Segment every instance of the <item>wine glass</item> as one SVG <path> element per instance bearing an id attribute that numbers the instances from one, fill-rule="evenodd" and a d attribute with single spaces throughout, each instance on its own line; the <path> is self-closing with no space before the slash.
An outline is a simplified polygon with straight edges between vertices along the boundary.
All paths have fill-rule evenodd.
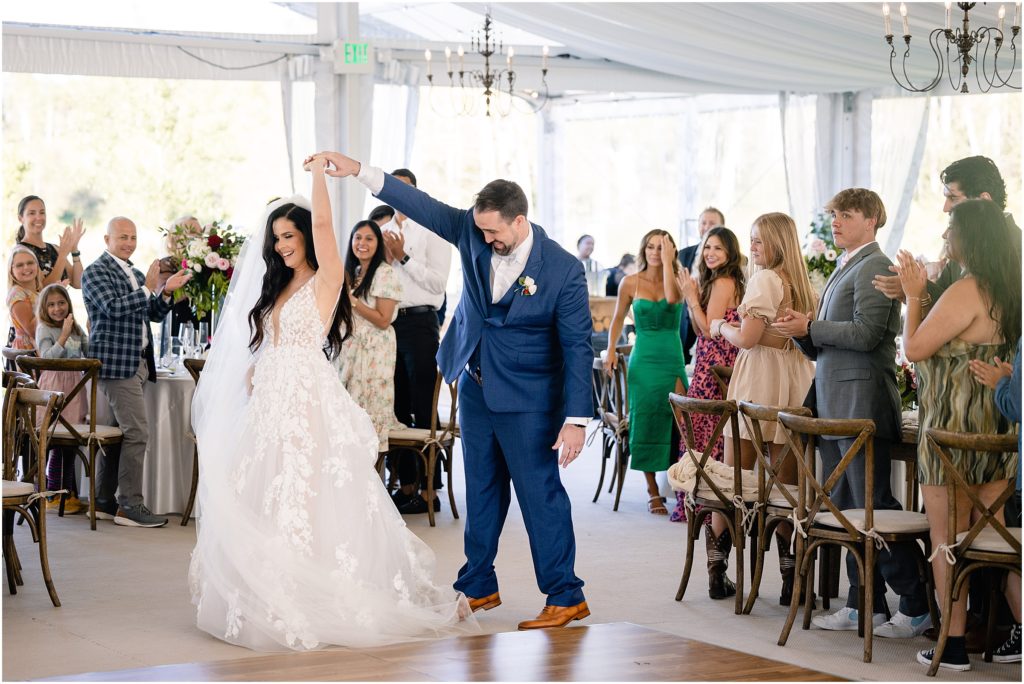
<path id="1" fill-rule="evenodd" d="M 202 322 L 199 323 L 198 338 L 198 350 L 200 354 L 206 349 L 209 343 L 209 323 Z"/>

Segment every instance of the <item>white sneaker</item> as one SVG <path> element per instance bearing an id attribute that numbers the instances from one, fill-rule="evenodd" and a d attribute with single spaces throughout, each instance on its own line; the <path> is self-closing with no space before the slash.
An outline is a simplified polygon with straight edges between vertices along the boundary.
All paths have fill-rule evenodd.
<path id="1" fill-rule="evenodd" d="M 929 613 L 914 617 L 908 616 L 898 611 L 891 619 L 873 630 L 875 636 L 887 638 L 910 638 L 922 635 L 928 629 L 932 626 L 932 621 Z"/>
<path id="2" fill-rule="evenodd" d="M 812 625 L 820 629 L 838 631 L 857 630 L 859 617 L 858 610 L 848 607 L 843 607 L 834 613 L 827 615 L 818 615 L 812 618 Z M 872 623 L 873 627 L 877 627 L 881 625 L 885 622 L 885 615 L 882 613 L 875 613 L 872 617 Z"/>

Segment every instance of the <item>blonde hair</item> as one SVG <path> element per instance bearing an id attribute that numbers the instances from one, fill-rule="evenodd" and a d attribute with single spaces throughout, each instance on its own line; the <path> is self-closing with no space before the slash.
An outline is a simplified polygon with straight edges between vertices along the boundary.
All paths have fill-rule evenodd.
<path id="1" fill-rule="evenodd" d="M 53 283 L 43 288 L 38 297 L 36 303 L 36 320 L 45 325 L 54 328 L 61 328 L 64 323 L 53 320 L 48 313 L 46 306 L 47 300 L 54 294 L 61 296 L 67 302 L 68 308 L 68 315 L 73 315 L 73 306 L 67 289 L 59 283 Z M 80 336 L 84 336 L 84 332 L 75 321 L 73 328 L 73 334 Z"/>
<path id="2" fill-rule="evenodd" d="M 658 236 L 667 237 L 672 237 L 667 231 L 660 229 L 653 229 L 643 236 L 641 241 L 639 251 L 636 260 L 638 273 L 647 269 L 648 265 L 645 254 L 645 250 L 651 238 Z M 680 265 L 678 261 L 678 252 L 676 257 L 673 261 L 673 273 L 678 273 L 680 269 Z"/>
<path id="3" fill-rule="evenodd" d="M 793 309 L 802 312 L 813 311 L 817 305 L 816 297 L 810 284 L 806 265 L 801 251 L 795 221 L 784 213 L 774 212 L 758 216 L 753 223 L 758 229 L 762 245 L 766 265 L 762 267 L 750 262 L 750 275 L 764 269 L 780 271 L 786 276 L 793 292 Z"/>
<path id="4" fill-rule="evenodd" d="M 37 255 L 32 249 L 19 244 L 14 246 L 11 252 L 8 265 L 8 285 L 10 289 L 16 286 L 23 287 L 15 278 L 13 274 L 13 267 L 16 254 L 23 253 L 31 255 L 36 264 L 37 270 L 35 280 L 35 286 L 32 292 L 37 292 L 42 288 L 43 276 Z"/>

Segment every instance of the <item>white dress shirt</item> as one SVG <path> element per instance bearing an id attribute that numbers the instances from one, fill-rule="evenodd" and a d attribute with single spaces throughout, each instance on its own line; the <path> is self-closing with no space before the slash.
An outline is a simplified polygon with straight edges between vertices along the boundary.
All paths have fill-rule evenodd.
<path id="1" fill-rule="evenodd" d="M 409 258 L 405 265 L 396 260 L 391 264 L 402 286 L 403 298 L 397 307 L 401 309 L 420 306 L 431 306 L 438 310 L 443 305 L 447 283 L 451 266 L 452 248 L 446 241 L 408 217 L 401 225 L 395 217 L 380 229 L 404 236 L 404 250 Z"/>
<path id="2" fill-rule="evenodd" d="M 498 303 L 523 273 L 534 242 L 533 229 L 530 227 L 524 240 L 507 256 L 500 255 L 492 250 L 490 278 L 493 304 Z"/>

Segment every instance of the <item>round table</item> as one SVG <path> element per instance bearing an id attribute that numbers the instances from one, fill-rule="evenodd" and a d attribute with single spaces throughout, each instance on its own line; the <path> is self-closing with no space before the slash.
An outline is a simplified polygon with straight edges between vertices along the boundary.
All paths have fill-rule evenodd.
<path id="1" fill-rule="evenodd" d="M 191 403 L 195 385 L 187 371 L 181 370 L 177 374 L 158 377 L 157 382 L 148 384 L 145 390 L 146 409 L 149 432 L 149 443 L 143 467 L 143 495 L 146 504 L 154 514 L 182 513 L 187 503 L 191 487 L 194 442 L 191 437 Z"/>

